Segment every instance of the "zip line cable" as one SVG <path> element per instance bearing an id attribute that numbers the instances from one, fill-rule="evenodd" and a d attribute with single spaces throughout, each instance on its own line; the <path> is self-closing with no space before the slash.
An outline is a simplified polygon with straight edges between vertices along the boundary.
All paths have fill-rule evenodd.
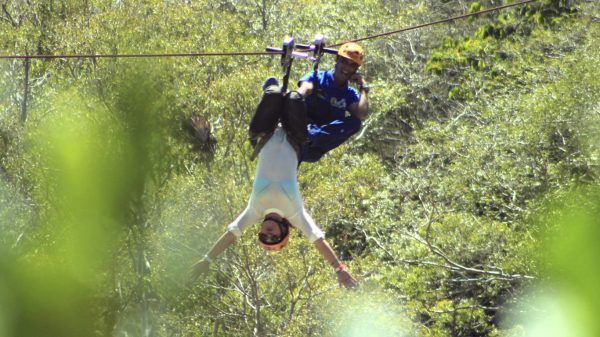
<path id="1" fill-rule="evenodd" d="M 156 54 L 84 54 L 62 55 L 0 55 L 0 59 L 59 59 L 82 58 L 144 58 L 167 57 L 200 57 L 223 56 L 246 56 L 269 55 L 278 55 L 281 53 L 271 52 L 209 52 L 205 53 L 178 53 Z M 508 8 L 518 6 L 537 1 L 538 0 L 526 0 L 488 9 L 476 12 L 452 17 L 423 24 L 408 27 L 392 31 L 334 44 L 327 47 L 337 47 L 347 42 L 358 42 L 382 37 L 422 28 L 439 24 L 497 11 Z"/>
<path id="2" fill-rule="evenodd" d="M 537 1 L 538 0 L 525 0 L 523 1 L 496 7 L 472 13 L 461 15 L 440 20 L 418 25 L 413 26 L 389 32 L 369 36 L 362 38 L 350 40 L 327 46 L 330 47 L 336 47 L 340 46 L 345 43 L 352 42 L 358 42 L 378 38 L 395 34 L 408 31 L 422 28 L 452 21 L 462 19 L 473 16 L 480 15 L 512 7 L 518 6 L 529 3 Z"/>
<path id="3" fill-rule="evenodd" d="M 62 55 L 14 55 L 10 56 L 0 55 L 0 59 L 49 59 L 66 58 L 64 59 L 73 58 L 143 58 L 166 57 L 197 57 L 220 56 L 241 56 L 264 55 L 272 55 L 275 53 L 269 52 L 217 52 L 213 53 L 181 53 L 159 54 L 84 54 Z"/>

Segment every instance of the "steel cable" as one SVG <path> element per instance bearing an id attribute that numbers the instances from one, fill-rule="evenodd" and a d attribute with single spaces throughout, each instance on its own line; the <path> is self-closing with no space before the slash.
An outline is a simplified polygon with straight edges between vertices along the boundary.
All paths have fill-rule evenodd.
<path id="1" fill-rule="evenodd" d="M 83 58 L 143 58 L 166 57 L 202 57 L 225 56 L 246 56 L 279 55 L 278 53 L 262 51 L 260 52 L 222 52 L 192 53 L 138 54 L 84 54 L 62 55 L 0 55 L 0 59 L 60 59 Z M 523 1 L 496 7 L 472 13 L 466 14 L 418 25 L 408 27 L 392 31 L 356 39 L 346 41 L 327 46 L 329 47 L 337 47 L 347 42 L 358 42 L 378 38 L 435 25 L 448 22 L 488 13 L 533 2 L 538 0 L 525 0 Z"/>

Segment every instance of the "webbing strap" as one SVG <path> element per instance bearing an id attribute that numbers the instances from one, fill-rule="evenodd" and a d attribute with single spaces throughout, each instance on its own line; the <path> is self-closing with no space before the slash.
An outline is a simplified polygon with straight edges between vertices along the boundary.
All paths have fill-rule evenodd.
<path id="1" fill-rule="evenodd" d="M 313 75 L 312 84 L 313 82 L 313 86 L 312 95 L 311 93 L 312 98 L 311 103 L 309 108 L 310 112 L 310 114 L 314 116 L 316 114 L 317 110 L 318 91 L 319 87 L 318 75 L 318 71 L 319 70 L 315 69 Z"/>

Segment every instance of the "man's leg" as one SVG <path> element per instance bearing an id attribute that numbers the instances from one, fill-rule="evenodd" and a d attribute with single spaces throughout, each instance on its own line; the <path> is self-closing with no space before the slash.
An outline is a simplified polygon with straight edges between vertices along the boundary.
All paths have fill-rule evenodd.
<path id="1" fill-rule="evenodd" d="M 282 125 L 287 134 L 289 142 L 299 154 L 301 148 L 307 139 L 307 126 L 308 122 L 306 105 L 303 96 L 297 92 L 293 91 L 287 94 L 284 103 L 284 107 L 282 113 Z"/>
<path id="2" fill-rule="evenodd" d="M 326 153 L 339 146 L 360 130 L 361 125 L 361 121 L 352 115 L 341 120 L 337 120 L 325 125 L 308 124 L 308 141 L 303 148 L 300 157 L 300 161 L 313 162 L 317 161 Z"/>

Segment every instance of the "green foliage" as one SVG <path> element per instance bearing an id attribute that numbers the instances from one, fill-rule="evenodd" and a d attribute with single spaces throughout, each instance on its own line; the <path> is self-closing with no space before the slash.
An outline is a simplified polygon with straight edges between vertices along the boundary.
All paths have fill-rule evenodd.
<path id="1" fill-rule="evenodd" d="M 447 86 L 448 99 L 464 101 L 474 99 L 479 90 L 489 91 L 498 88 L 496 81 L 507 73 L 497 68 L 496 63 L 502 63 L 506 58 L 513 62 L 511 55 L 500 47 L 503 41 L 508 40 L 518 39 L 522 36 L 528 36 L 535 31 L 534 27 L 541 25 L 550 28 L 562 25 L 567 13 L 574 11 L 561 1 L 548 1 L 529 5 L 519 9 L 514 9 L 500 12 L 494 15 L 493 20 L 479 26 L 472 34 L 459 37 L 446 37 L 443 43 L 432 52 L 425 65 L 425 70 L 438 76 L 453 78 L 453 83 Z M 486 75 L 479 88 L 471 89 L 465 83 L 473 73 L 482 73 Z M 472 2 L 469 12 L 475 12 L 481 10 L 481 5 L 476 2 Z"/>
<path id="2" fill-rule="evenodd" d="M 411 324 L 409 318 L 405 316 L 405 310 L 400 302 L 384 292 L 376 288 L 365 287 L 367 288 L 356 292 L 341 294 L 332 299 L 327 301 L 319 313 L 322 315 L 322 319 L 325 323 L 325 331 L 324 336 L 347 337 L 371 336 L 375 337 L 392 336 L 408 336 L 411 332 Z"/>
<path id="3" fill-rule="evenodd" d="M 481 11 L 484 10 L 484 6 L 481 3 L 477 2 L 472 2 L 470 5 L 468 12 L 469 13 L 476 13 Z"/>
<path id="4" fill-rule="evenodd" d="M 31 208 L 22 192 L 20 191 L 12 184 L 4 182 L 0 188 L 0 229 L 3 235 L 0 241 L 0 247 L 11 247 L 16 248 L 24 237 L 29 228 L 29 224 L 33 221 L 33 213 Z M 8 178 L 0 174 L 5 182 Z"/>
<path id="5" fill-rule="evenodd" d="M 302 163 L 299 180 L 306 209 L 326 232 L 328 240 L 362 286 L 356 293 L 338 289 L 334 273 L 302 235 L 293 230 L 290 245 L 280 254 L 267 254 L 256 245 L 255 229 L 251 229 L 215 263 L 204 281 L 187 286 L 188 267 L 207 250 L 246 205 L 256 163 L 249 160 L 247 124 L 260 96 L 260 84 L 266 76 L 280 76 L 279 58 L 263 56 L 129 59 L 99 58 L 32 60 L 27 122 L 19 122 L 24 78 L 22 61 L 0 60 L 0 299 L 0 336 L 8 336 L 425 336 L 535 336 L 537 319 L 512 313 L 539 307 L 582 328 L 582 334 L 598 335 L 593 318 L 598 315 L 594 248 L 598 186 L 600 70 L 596 3 L 548 0 L 488 15 L 365 42 L 367 60 L 361 71 L 371 86 L 370 115 L 360 135 L 314 164 Z M 309 42 L 317 31 L 334 43 L 461 14 L 460 6 L 472 13 L 492 6 L 487 2 L 357 1 L 103 1 L 52 0 L 5 3 L 0 21 L 1 54 L 96 54 L 260 51 L 267 45 L 277 46 L 290 33 L 300 42 Z M 212 156 L 199 155 L 180 125 L 193 114 L 208 119 L 218 144 Z M 534 298 L 548 289 L 559 294 L 558 306 L 572 308 L 572 316 Z M 312 66 L 299 59 L 294 64 L 291 84 Z M 330 68 L 333 59 L 326 55 L 321 68 Z"/>

